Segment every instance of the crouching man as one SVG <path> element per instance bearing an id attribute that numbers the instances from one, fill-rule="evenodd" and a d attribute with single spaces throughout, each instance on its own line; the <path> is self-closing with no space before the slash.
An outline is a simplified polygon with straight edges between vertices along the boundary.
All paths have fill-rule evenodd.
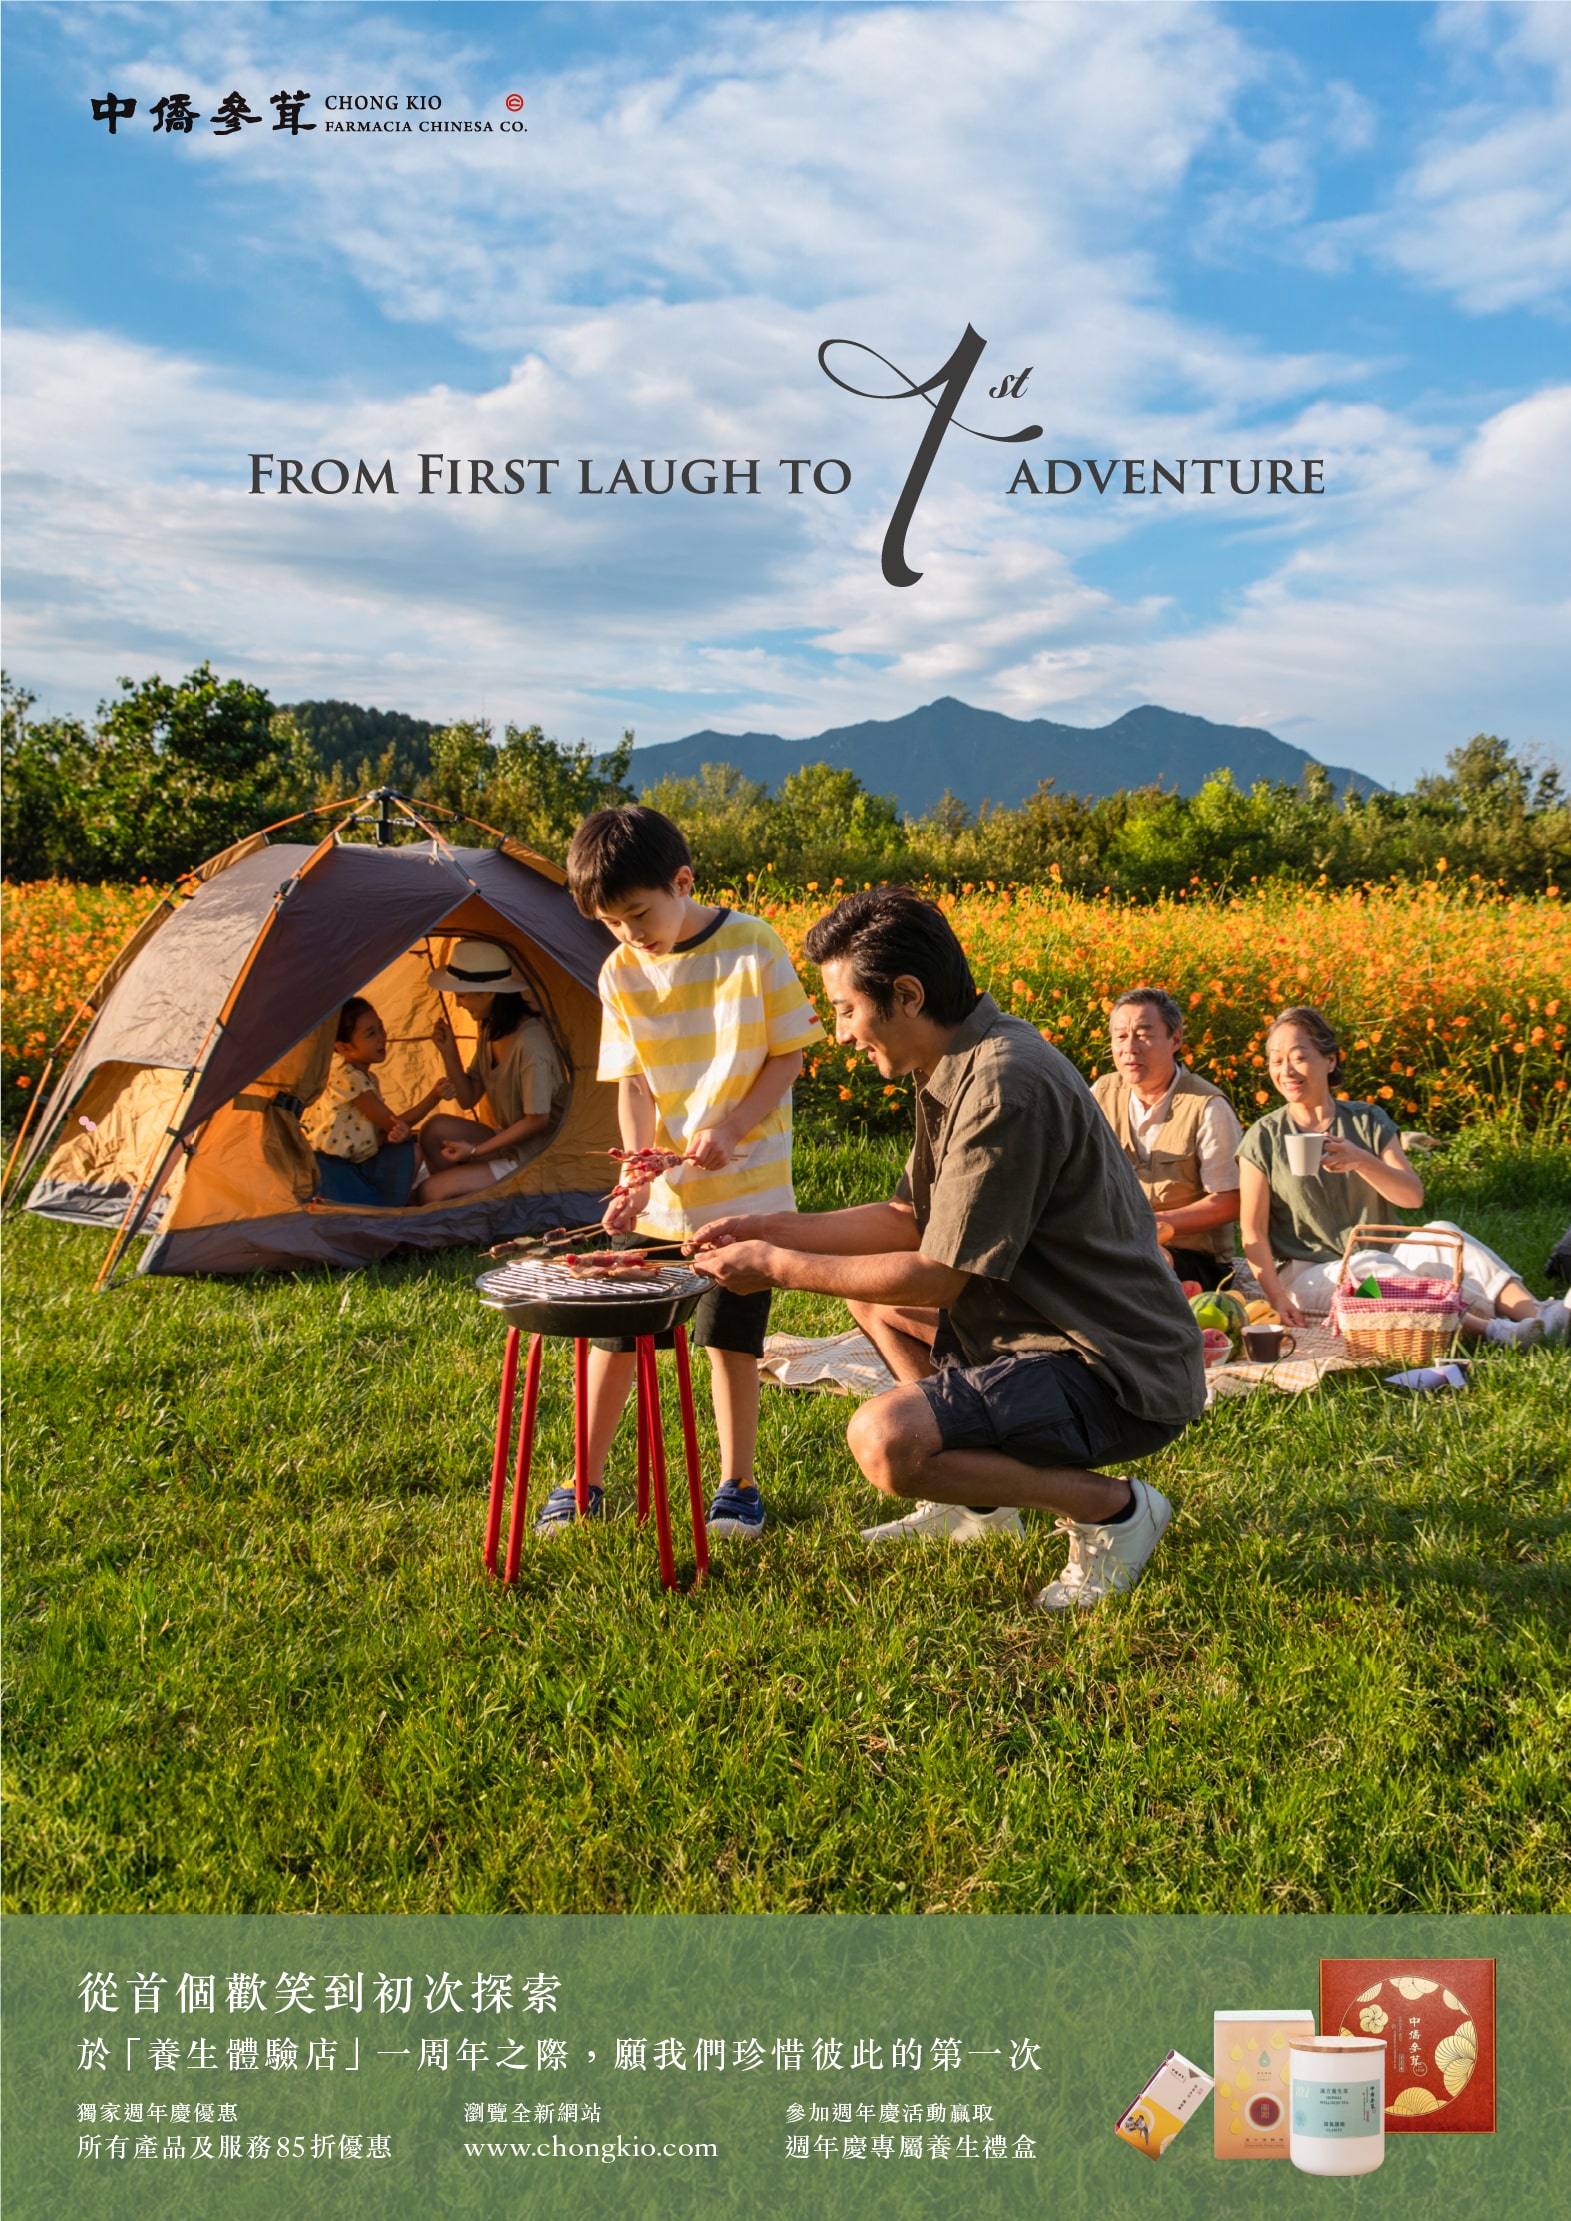
<path id="1" fill-rule="evenodd" d="M 1035 1031 L 976 991 L 964 953 L 941 911 L 904 888 L 880 888 L 848 896 L 810 930 L 805 949 L 820 967 L 842 1044 L 867 1052 L 885 1078 L 916 1075 L 916 1134 L 905 1172 L 891 1200 L 828 1213 L 720 1220 L 703 1229 L 694 1263 L 725 1286 L 805 1290 L 843 1297 L 895 1372 L 899 1386 L 857 1408 L 846 1437 L 863 1475 L 885 1495 L 916 1502 L 909 1515 L 865 1532 L 875 1542 L 1020 1534 L 1020 1507 L 1048 1509 L 1070 1536 L 1069 1564 L 1036 1601 L 1047 1610 L 1091 1605 L 1137 1581 L 1171 1518 L 1171 1504 L 1149 1483 L 1102 1470 L 1165 1448 L 1204 1407 L 1201 1335 L 1158 1244 L 1153 1216 L 1134 1171 L 1077 1071 Z"/>

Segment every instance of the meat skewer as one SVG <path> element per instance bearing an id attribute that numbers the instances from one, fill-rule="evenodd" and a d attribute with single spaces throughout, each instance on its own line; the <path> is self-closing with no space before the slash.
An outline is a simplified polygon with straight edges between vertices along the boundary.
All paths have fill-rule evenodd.
<path id="1" fill-rule="evenodd" d="M 601 1222 L 596 1221 L 572 1228 L 553 1228 L 542 1234 L 527 1234 L 496 1244 L 486 1253 L 491 1256 L 526 1255 L 532 1252 L 545 1253 L 565 1241 L 588 1236 L 601 1230 Z"/>
<path id="2" fill-rule="evenodd" d="M 563 1244 L 605 1231 L 599 1221 L 571 1229 L 553 1229 L 543 1235 L 525 1235 L 494 1246 L 486 1253 L 491 1256 L 520 1256 L 559 1257 Z M 647 1243 L 637 1251 L 603 1250 L 597 1253 L 602 1257 L 640 1258 L 660 1251 L 680 1253 L 685 1245 L 681 1240 Z M 560 1261 L 584 1263 L 587 1258 L 586 1254 L 576 1258 L 571 1255 Z"/>
<path id="3" fill-rule="evenodd" d="M 652 1147 L 637 1150 L 611 1149 L 606 1153 L 622 1166 L 622 1178 L 629 1185 L 656 1178 L 686 1163 L 699 1161 L 693 1151 L 682 1154 Z M 738 1158 L 745 1152 L 737 1151 Z"/>
<path id="4" fill-rule="evenodd" d="M 657 1177 L 692 1159 L 691 1155 L 650 1147 L 637 1150 L 613 1148 L 606 1153 L 622 1166 L 624 1180 L 630 1185 Z"/>

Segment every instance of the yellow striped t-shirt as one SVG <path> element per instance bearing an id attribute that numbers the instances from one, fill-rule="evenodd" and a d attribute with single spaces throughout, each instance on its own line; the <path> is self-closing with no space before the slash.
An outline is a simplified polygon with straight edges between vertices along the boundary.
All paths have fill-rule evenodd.
<path id="1" fill-rule="evenodd" d="M 683 1153 L 695 1132 L 724 1116 L 746 1095 L 769 1057 L 805 1048 L 824 1034 L 780 938 L 764 920 L 730 911 L 666 955 L 621 944 L 605 962 L 598 981 L 603 1014 L 598 1077 L 610 1081 L 641 1075 L 652 1092 L 656 1110 L 655 1146 Z M 688 1164 L 655 1181 L 638 1230 L 646 1235 L 683 1236 L 726 1214 L 792 1211 L 790 1094 L 743 1141 L 729 1165 L 713 1173 Z"/>

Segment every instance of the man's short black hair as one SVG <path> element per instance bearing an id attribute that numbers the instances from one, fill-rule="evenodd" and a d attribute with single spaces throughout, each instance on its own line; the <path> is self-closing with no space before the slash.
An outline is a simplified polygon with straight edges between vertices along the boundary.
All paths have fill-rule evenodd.
<path id="1" fill-rule="evenodd" d="M 1125 1007 L 1143 1005 L 1154 1008 L 1170 1035 L 1181 1038 L 1183 1031 L 1183 1013 L 1176 999 L 1166 991 L 1152 986 L 1143 986 L 1126 991 L 1115 1000 L 1112 1007 L 1113 1012 Z"/>
<path id="2" fill-rule="evenodd" d="M 671 888 L 680 869 L 693 863 L 689 844 L 679 828 L 660 812 L 640 804 L 602 809 L 589 816 L 574 833 L 565 858 L 569 890 L 581 914 L 593 916 L 638 890 Z"/>
<path id="3" fill-rule="evenodd" d="M 895 980 L 902 976 L 916 977 L 924 989 L 924 1014 L 940 1025 L 957 1025 L 973 1011 L 979 998 L 963 948 L 940 908 L 905 886 L 882 886 L 847 895 L 806 933 L 804 951 L 820 967 L 829 962 L 849 962 L 852 985 L 871 999 L 881 1016 L 893 1010 Z"/>

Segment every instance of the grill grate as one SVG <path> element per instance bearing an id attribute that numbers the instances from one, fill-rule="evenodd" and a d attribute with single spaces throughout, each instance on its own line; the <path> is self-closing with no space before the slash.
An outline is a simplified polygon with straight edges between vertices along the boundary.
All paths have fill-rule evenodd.
<path id="1" fill-rule="evenodd" d="M 632 1302 L 680 1298 L 707 1284 L 699 1274 L 680 1266 L 663 1267 L 651 1275 L 628 1278 L 596 1275 L 592 1277 L 579 1276 L 559 1261 L 523 1259 L 482 1275 L 478 1283 L 488 1301 Z"/>

